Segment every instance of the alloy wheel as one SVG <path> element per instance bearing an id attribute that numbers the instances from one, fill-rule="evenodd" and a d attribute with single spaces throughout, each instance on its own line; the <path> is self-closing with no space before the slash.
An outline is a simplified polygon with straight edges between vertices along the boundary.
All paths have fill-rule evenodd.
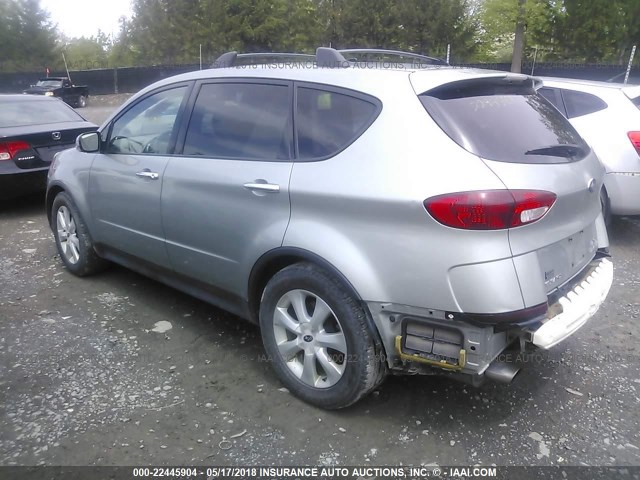
<path id="1" fill-rule="evenodd" d="M 347 347 L 345 335 L 338 319 L 327 303 L 315 294 L 305 290 L 291 290 L 282 296 L 276 306 L 273 319 L 273 327 L 277 348 L 290 371 L 304 384 L 317 388 L 328 388 L 336 384 L 343 376 L 347 362 Z"/>
<path id="2" fill-rule="evenodd" d="M 65 206 L 61 206 L 57 211 L 56 220 L 56 224 L 59 242 L 61 248 L 61 252 L 69 263 L 76 264 L 80 258 L 79 245 L 79 240 L 77 234 L 75 221 L 69 209 Z"/>

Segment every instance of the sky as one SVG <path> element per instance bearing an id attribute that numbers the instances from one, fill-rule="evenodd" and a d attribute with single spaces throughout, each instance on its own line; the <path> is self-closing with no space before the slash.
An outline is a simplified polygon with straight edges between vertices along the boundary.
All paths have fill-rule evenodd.
<path id="1" fill-rule="evenodd" d="M 68 37 L 75 37 L 96 35 L 99 29 L 108 34 L 117 34 L 119 27 L 118 19 L 122 16 L 129 16 L 130 0 L 41 0 L 41 6 L 49 12 L 52 23 L 57 23 L 60 31 Z"/>

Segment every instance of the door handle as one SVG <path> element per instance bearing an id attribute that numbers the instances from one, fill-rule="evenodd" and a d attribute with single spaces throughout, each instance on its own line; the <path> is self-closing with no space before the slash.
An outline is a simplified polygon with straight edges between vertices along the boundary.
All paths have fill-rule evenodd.
<path id="1" fill-rule="evenodd" d="M 135 175 L 139 177 L 148 178 L 153 180 L 157 180 L 159 178 L 159 174 L 155 172 L 152 172 L 148 170 L 144 170 L 139 172 L 138 171 Z"/>
<path id="2" fill-rule="evenodd" d="M 280 190 L 280 186 L 276 184 L 262 183 L 244 183 L 244 188 L 254 191 L 260 191 L 270 193 L 278 193 Z"/>

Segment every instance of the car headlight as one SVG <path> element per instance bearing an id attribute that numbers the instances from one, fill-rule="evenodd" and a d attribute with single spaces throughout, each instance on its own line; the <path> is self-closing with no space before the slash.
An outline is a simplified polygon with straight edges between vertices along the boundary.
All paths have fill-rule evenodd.
<path id="1" fill-rule="evenodd" d="M 54 93 L 52 92 L 45 92 L 45 94 L 43 95 L 48 96 L 54 96 Z"/>

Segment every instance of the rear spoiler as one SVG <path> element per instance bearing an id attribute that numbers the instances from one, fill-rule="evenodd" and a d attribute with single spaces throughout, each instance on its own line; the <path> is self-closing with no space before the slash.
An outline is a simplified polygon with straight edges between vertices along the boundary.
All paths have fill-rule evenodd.
<path id="1" fill-rule="evenodd" d="M 534 94 L 543 84 L 541 79 L 522 74 L 518 74 L 508 73 L 508 74 L 485 76 L 481 76 L 474 78 L 455 81 L 443 84 L 422 93 L 422 95 L 427 95 L 443 99 L 459 98 L 464 97 L 485 95 L 508 94 L 514 94 L 527 95 Z"/>

